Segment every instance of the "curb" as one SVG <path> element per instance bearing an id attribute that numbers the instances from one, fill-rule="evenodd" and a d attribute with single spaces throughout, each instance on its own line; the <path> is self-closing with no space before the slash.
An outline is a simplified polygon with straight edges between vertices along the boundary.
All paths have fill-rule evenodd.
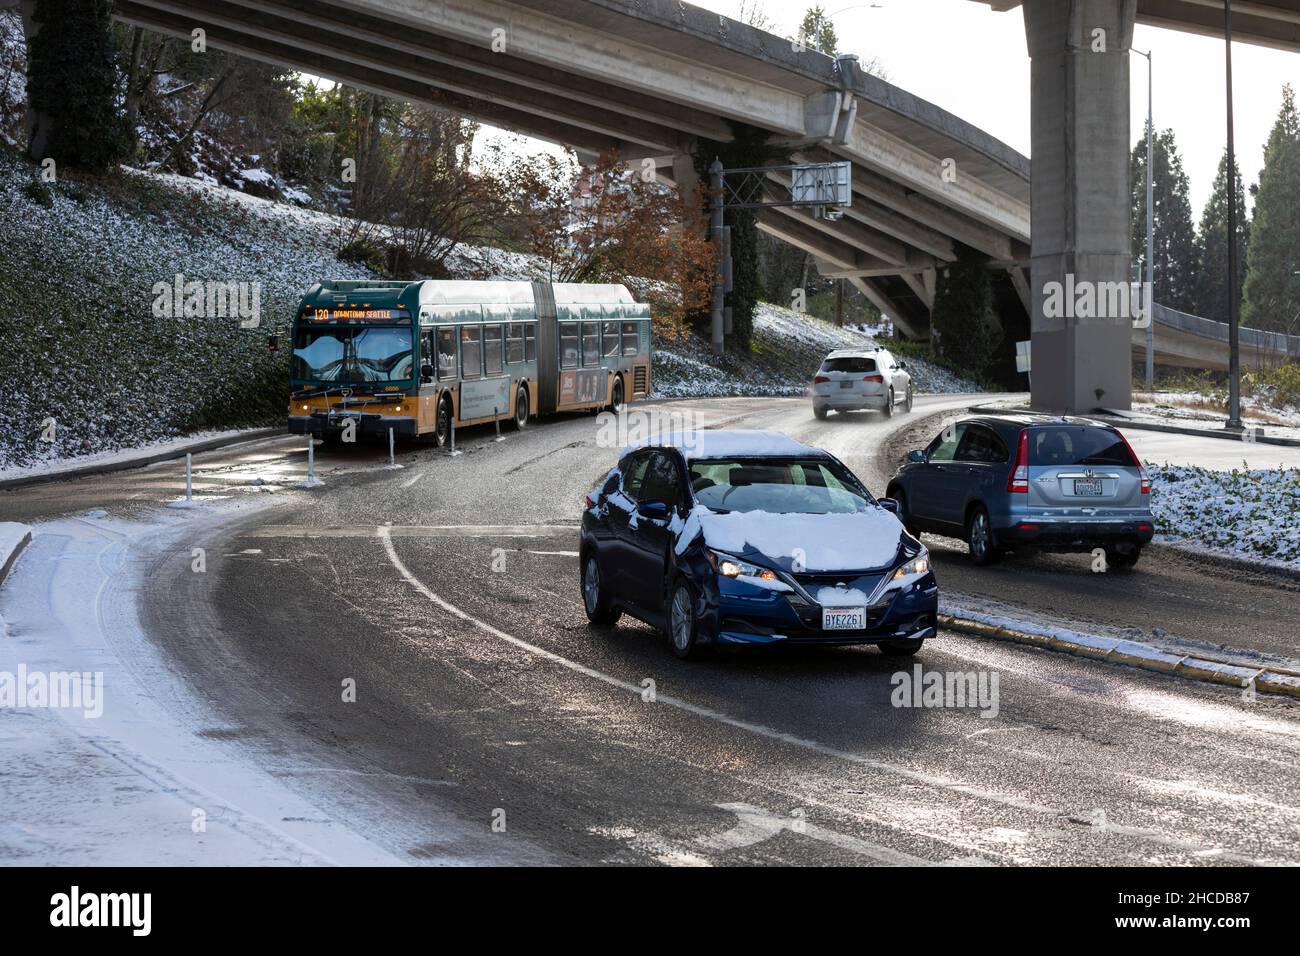
<path id="1" fill-rule="evenodd" d="M 22 552 L 32 542 L 32 532 L 29 526 L 14 522 L 0 522 L 0 586 L 4 582 Z"/>
<path id="2" fill-rule="evenodd" d="M 1086 413 L 1080 416 L 1099 420 L 1117 427 L 1123 427 L 1240 442 L 1244 441 L 1242 435 L 1222 428 L 1217 429 L 1197 428 L 1129 419 L 1103 412 Z M 1269 436 L 1260 428 L 1256 428 L 1253 443 L 1293 447 L 1300 447 L 1300 439 Z M 1022 413 L 1014 409 L 997 408 L 986 405 L 974 405 L 969 407 L 967 411 L 983 414 L 1009 414 Z M 1025 409 L 1023 413 L 1033 414 L 1033 409 Z"/>
<path id="3" fill-rule="evenodd" d="M 940 625 L 957 632 L 1028 645 L 1096 660 L 1122 664 L 1198 681 L 1245 689 L 1252 687 L 1258 692 L 1278 694 L 1300 699 L 1300 671 L 1281 667 L 1249 667 L 1187 655 L 1172 654 L 1147 644 L 1126 639 L 1074 633 L 1068 638 L 1054 634 L 1033 632 L 940 612 L 938 618 Z"/>
<path id="4" fill-rule="evenodd" d="M 67 469 L 0 480 L 0 490 L 78 478 L 143 467 L 160 462 L 181 458 L 186 454 L 193 454 L 241 443 L 255 441 L 288 434 L 282 427 L 251 430 L 234 435 L 216 438 L 199 440 L 191 444 L 176 446 L 165 451 L 142 455 L 141 457 L 113 462 L 75 466 Z"/>

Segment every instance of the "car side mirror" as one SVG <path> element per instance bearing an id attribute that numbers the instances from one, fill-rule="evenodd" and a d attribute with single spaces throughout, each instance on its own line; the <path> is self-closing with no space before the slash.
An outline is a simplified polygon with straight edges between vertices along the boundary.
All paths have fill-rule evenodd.
<path id="1" fill-rule="evenodd" d="M 907 364 L 903 361 L 898 361 L 896 367 L 899 369 L 907 369 Z"/>
<path id="2" fill-rule="evenodd" d="M 432 381 L 434 378 L 434 367 L 430 364 L 422 364 L 420 370 L 421 379 L 424 381 Z"/>
<path id="3" fill-rule="evenodd" d="M 915 449 L 908 452 L 905 459 L 909 462 L 918 463 L 923 463 L 927 460 L 925 452 L 923 450 Z"/>
<path id="4" fill-rule="evenodd" d="M 669 513 L 669 508 L 666 502 L 659 500 L 646 500 L 638 503 L 636 511 L 639 516 L 648 519 L 666 519 Z"/>
<path id="5" fill-rule="evenodd" d="M 889 498 L 878 498 L 877 503 L 885 510 L 896 515 L 898 514 L 898 503 L 896 500 Z"/>

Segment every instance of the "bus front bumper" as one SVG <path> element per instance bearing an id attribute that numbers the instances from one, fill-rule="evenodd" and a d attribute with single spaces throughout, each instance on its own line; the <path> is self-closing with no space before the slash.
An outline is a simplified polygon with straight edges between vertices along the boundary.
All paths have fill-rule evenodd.
<path id="1" fill-rule="evenodd" d="M 307 434 L 322 438 L 328 433 L 342 432 L 348 420 L 355 420 L 358 435 L 386 435 L 390 427 L 398 437 L 415 437 L 419 435 L 417 419 L 411 417 L 358 412 L 334 413 L 317 412 L 309 415 L 288 415 L 288 433 L 293 434 Z"/>

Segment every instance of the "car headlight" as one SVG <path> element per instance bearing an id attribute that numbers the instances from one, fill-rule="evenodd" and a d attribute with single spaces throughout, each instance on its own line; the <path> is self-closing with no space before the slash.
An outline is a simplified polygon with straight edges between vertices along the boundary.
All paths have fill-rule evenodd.
<path id="1" fill-rule="evenodd" d="M 724 553 L 708 550 L 707 554 L 711 565 L 720 575 L 731 578 L 744 577 L 752 577 L 769 581 L 777 581 L 778 577 L 772 570 L 760 567 L 740 560 Z"/>
<path id="2" fill-rule="evenodd" d="M 929 561 L 928 550 L 922 549 L 918 555 L 903 565 L 896 569 L 892 577 L 893 582 L 899 582 L 929 573 Z"/>

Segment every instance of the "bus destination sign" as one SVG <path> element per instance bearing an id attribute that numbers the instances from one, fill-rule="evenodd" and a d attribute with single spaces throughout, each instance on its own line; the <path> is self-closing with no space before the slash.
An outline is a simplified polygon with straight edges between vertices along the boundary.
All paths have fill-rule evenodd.
<path id="1" fill-rule="evenodd" d="M 397 308 L 372 308 L 364 306 L 352 306 L 343 305 L 330 308 L 309 307 L 305 311 L 305 317 L 312 321 L 321 322 L 372 321 L 403 321 L 412 318 L 409 310 Z"/>

